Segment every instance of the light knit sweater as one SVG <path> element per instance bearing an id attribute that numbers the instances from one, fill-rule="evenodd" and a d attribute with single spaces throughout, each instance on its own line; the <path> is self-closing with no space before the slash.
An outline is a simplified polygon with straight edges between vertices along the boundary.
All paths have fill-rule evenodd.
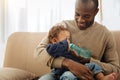
<path id="1" fill-rule="evenodd" d="M 119 62 L 118 57 L 115 46 L 115 42 L 111 33 L 107 28 L 106 30 L 106 27 L 102 25 L 97 23 L 98 22 L 94 22 L 94 24 L 85 30 L 80 30 L 77 26 L 76 22 L 73 20 L 68 20 L 64 21 L 60 22 L 62 23 L 58 23 L 64 25 L 69 30 L 71 34 L 71 39 L 72 43 L 73 43 L 81 47 L 85 48 L 89 50 L 91 50 L 92 54 L 92 56 L 90 60 L 90 62 L 94 62 L 101 66 L 105 74 L 108 74 L 112 72 L 116 72 L 116 73 L 120 72 Z M 35 53 L 37 57 L 43 59 L 43 60 L 48 66 L 56 68 L 60 68 L 63 60 L 65 58 L 61 57 L 55 59 L 49 55 L 46 51 L 46 46 L 48 43 L 48 39 L 46 35 L 46 38 L 42 40 L 36 49 L 36 52 Z"/>

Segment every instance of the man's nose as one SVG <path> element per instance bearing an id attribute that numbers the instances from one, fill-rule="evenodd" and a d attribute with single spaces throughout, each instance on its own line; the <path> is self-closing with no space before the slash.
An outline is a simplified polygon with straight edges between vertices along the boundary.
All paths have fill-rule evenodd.
<path id="1" fill-rule="evenodd" d="M 78 22 L 81 22 L 79 23 L 84 22 L 85 22 L 85 19 L 81 16 L 78 17 Z"/>

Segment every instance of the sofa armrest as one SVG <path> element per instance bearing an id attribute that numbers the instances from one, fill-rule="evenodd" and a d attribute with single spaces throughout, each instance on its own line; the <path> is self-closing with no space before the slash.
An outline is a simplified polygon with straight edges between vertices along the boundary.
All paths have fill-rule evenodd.
<path id="1" fill-rule="evenodd" d="M 36 77 L 36 75 L 32 73 L 19 69 L 15 68 L 0 68 L 0 80 L 30 80 Z"/>

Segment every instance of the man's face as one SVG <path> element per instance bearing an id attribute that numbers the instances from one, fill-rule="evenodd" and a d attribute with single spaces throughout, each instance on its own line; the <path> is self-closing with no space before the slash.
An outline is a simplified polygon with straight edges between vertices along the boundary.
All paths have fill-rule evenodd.
<path id="1" fill-rule="evenodd" d="M 99 10 L 94 8 L 93 6 L 91 6 L 92 4 L 91 5 L 90 4 L 89 5 L 87 4 L 87 5 L 80 3 L 79 4 L 76 4 L 76 7 L 75 7 L 75 21 L 76 21 L 78 27 L 80 30 L 84 30 L 89 27 L 93 24 L 95 16 L 97 14 L 98 11 Z M 90 8 L 90 7 L 92 7 Z M 93 8 L 92 8 L 93 7 Z"/>

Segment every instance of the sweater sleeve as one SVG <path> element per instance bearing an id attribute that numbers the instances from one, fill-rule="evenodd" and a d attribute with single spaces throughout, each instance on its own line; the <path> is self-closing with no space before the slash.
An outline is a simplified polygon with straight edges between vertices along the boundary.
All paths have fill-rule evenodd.
<path id="1" fill-rule="evenodd" d="M 35 50 L 34 55 L 34 56 L 40 63 L 42 61 L 44 63 L 48 66 L 52 68 L 52 67 L 57 68 L 61 68 L 62 61 L 64 60 L 64 57 L 61 57 L 55 58 L 49 55 L 46 50 L 46 46 L 48 45 L 48 40 L 47 35 L 38 45 Z"/>
<path id="2" fill-rule="evenodd" d="M 64 56 L 66 51 L 68 50 L 68 44 L 67 40 L 63 40 L 63 41 L 52 44 L 48 44 L 47 48 L 46 49 L 48 53 L 49 54 L 53 57 L 57 58 L 56 57 Z"/>
<path id="3" fill-rule="evenodd" d="M 107 37 L 105 51 L 103 56 L 102 61 L 101 61 L 91 58 L 91 61 L 89 62 L 94 62 L 101 66 L 103 69 L 105 74 L 108 74 L 114 72 L 119 73 L 120 72 L 119 61 L 117 52 L 115 46 L 116 48 L 114 39 L 111 33 L 109 33 Z"/>

